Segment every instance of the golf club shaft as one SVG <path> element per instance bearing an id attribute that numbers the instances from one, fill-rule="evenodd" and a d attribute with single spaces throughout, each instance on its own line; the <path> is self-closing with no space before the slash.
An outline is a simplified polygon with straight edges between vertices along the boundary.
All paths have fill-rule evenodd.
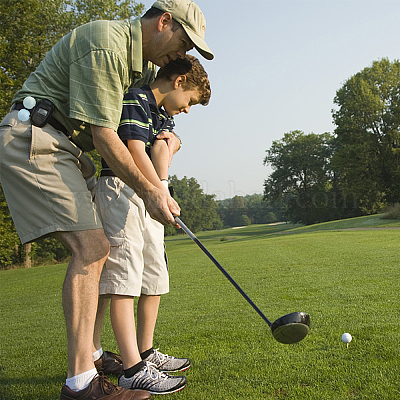
<path id="1" fill-rule="evenodd" d="M 235 281 L 228 273 L 212 255 L 205 247 L 200 241 L 189 229 L 176 215 L 175 220 L 180 226 L 188 235 L 202 250 L 225 276 L 234 286 L 239 292 L 271 328 L 271 323 L 268 319 L 262 312 L 248 296 Z"/>

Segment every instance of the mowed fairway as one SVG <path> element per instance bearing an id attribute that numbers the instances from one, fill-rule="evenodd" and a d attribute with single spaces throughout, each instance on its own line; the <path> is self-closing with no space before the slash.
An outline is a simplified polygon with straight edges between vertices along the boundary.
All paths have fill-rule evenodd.
<path id="1" fill-rule="evenodd" d="M 199 234 L 200 240 L 239 284 L 271 321 L 289 312 L 304 311 L 311 315 L 311 331 L 302 342 L 292 345 L 280 344 L 274 340 L 267 325 L 196 245 L 189 238 L 175 237 L 167 241 L 171 279 L 171 292 L 162 298 L 154 345 L 165 353 L 192 358 L 192 367 L 185 373 L 189 381 L 187 388 L 169 397 L 182 400 L 253 399 L 400 399 L 399 369 L 400 359 L 400 309 L 399 305 L 400 259 L 398 230 L 325 231 L 304 232 L 297 230 L 279 234 L 270 233 L 277 227 L 252 226 L 241 229 Z M 0 271 L 0 387 L 1 399 L 57 399 L 66 373 L 66 346 L 61 304 L 61 287 L 66 265 L 34 268 L 30 270 Z M 108 318 L 104 327 L 103 349 L 117 351 Z M 341 335 L 347 331 L 354 337 L 348 348 L 341 341 Z"/>

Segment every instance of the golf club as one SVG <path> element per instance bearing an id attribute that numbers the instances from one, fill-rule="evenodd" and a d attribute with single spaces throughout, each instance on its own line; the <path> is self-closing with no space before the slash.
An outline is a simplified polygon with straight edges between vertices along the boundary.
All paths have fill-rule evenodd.
<path id="1" fill-rule="evenodd" d="M 283 316 L 279 318 L 272 323 L 268 319 L 248 296 L 228 273 L 189 229 L 176 215 L 175 220 L 185 232 L 202 250 L 233 285 L 239 292 L 270 327 L 273 336 L 279 343 L 290 344 L 301 341 L 308 333 L 310 328 L 310 317 L 307 313 L 301 312 L 294 312 Z"/>

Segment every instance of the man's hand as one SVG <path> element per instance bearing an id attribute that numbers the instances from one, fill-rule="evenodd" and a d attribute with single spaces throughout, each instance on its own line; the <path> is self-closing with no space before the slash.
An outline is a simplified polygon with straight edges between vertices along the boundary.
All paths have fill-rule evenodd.
<path id="1" fill-rule="evenodd" d="M 169 151 L 169 165 L 171 164 L 173 156 L 180 148 L 181 146 L 181 141 L 179 137 L 175 134 L 172 132 L 167 131 L 163 131 L 155 137 L 157 138 L 155 139 L 161 140 L 165 140 L 167 143 Z"/>
<path id="2" fill-rule="evenodd" d="M 143 201 L 144 201 L 146 210 L 148 211 L 151 217 L 159 222 L 164 225 L 170 224 L 178 228 L 179 227 L 174 218 L 174 215 L 180 215 L 180 208 L 177 202 L 166 192 L 155 187 L 153 191 L 147 195 L 142 197 Z"/>

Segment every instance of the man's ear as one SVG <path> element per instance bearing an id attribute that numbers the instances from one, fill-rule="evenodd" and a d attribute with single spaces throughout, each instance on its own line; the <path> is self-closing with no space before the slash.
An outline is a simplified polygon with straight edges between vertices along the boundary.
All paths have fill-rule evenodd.
<path id="1" fill-rule="evenodd" d="M 187 78 L 186 79 L 186 75 L 181 75 L 177 76 L 174 82 L 174 88 L 177 89 L 181 86 L 182 86 L 182 84 L 186 82 Z"/>
<path id="2" fill-rule="evenodd" d="M 157 27 L 159 31 L 161 31 L 167 26 L 173 22 L 173 19 L 171 14 L 167 12 L 165 12 L 159 19 Z"/>

